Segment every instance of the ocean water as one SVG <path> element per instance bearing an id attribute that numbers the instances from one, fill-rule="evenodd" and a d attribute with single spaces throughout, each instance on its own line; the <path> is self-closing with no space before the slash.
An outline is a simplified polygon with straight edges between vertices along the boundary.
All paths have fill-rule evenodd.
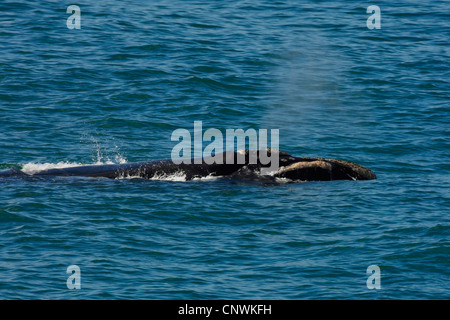
<path id="1" fill-rule="evenodd" d="M 204 129 L 279 129 L 280 149 L 296 156 L 318 156 L 354 161 L 374 170 L 378 180 L 287 183 L 276 185 L 216 178 L 187 181 L 175 176 L 157 180 L 84 178 L 0 179 L 0 299 L 449 299 L 450 214 L 450 117 L 450 2 L 444 1 L 423 2 L 415 0 L 378 3 L 334 1 L 255 0 L 237 1 L 47 1 L 1 0 L 0 9 L 0 169 L 17 168 L 32 170 L 84 164 L 120 163 L 169 158 L 176 142 L 170 140 L 173 130 L 181 128 L 193 130 L 194 121 L 202 121 Z M 75 4 L 81 8 L 80 29 L 68 29 L 66 7 Z M 380 29 L 367 28 L 367 7 L 372 4 L 380 6 Z M 67 268 L 73 265 L 80 267 L 80 289 L 69 289 Z M 368 267 L 378 265 L 380 289 L 370 289 Z"/>

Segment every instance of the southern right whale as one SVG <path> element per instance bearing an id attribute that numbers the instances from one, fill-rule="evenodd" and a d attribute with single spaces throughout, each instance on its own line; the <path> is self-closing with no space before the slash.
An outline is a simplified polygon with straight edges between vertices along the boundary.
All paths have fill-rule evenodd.
<path id="1" fill-rule="evenodd" d="M 118 178 L 131 177 L 137 177 L 147 179 L 178 174 L 184 175 L 186 180 L 211 176 L 223 176 L 238 177 L 252 173 L 254 177 L 268 177 L 257 174 L 266 166 L 262 162 L 260 157 L 261 151 L 242 150 L 237 152 L 231 152 L 231 155 L 235 161 L 230 164 L 225 159 L 230 156 L 229 151 L 214 156 L 216 163 L 212 163 L 205 158 L 200 164 L 195 162 L 175 164 L 172 160 L 159 160 L 131 163 L 120 164 L 90 165 L 42 170 L 28 174 L 18 169 L 0 170 L 0 177 L 40 177 L 65 176 Z M 371 170 L 353 162 L 334 159 L 307 157 L 295 157 L 285 152 L 267 149 L 263 151 L 267 154 L 278 153 L 279 161 L 279 169 L 269 175 L 272 178 L 284 178 L 294 181 L 319 181 L 342 180 L 369 180 L 376 179 L 375 173 Z M 241 158 L 244 154 L 244 161 L 236 161 Z M 250 161 L 256 158 L 256 162 Z"/>

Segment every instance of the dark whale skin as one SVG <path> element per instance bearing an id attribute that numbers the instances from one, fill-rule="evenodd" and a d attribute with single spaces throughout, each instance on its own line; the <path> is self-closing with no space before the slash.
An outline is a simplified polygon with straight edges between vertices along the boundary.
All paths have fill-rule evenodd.
<path id="1" fill-rule="evenodd" d="M 137 177 L 149 179 L 161 176 L 167 176 L 180 173 L 185 175 L 186 180 L 210 176 L 236 176 L 245 171 L 258 172 L 269 165 L 263 165 L 261 158 L 261 151 L 242 150 L 237 152 L 225 152 L 216 156 L 213 163 L 212 158 L 203 158 L 200 164 L 196 163 L 195 159 L 191 159 L 190 163 L 183 163 L 177 164 L 170 160 L 159 160 L 121 164 L 91 165 L 43 170 L 29 175 L 17 169 L 0 170 L 0 177 L 19 177 L 30 176 L 34 177 L 59 176 L 100 177 L 115 179 L 116 178 Z M 284 178 L 294 181 L 320 181 L 343 180 L 369 180 L 376 179 L 375 173 L 368 168 L 352 162 L 335 159 L 300 157 L 294 157 L 287 153 L 280 151 L 267 149 L 265 153 L 268 157 L 278 154 L 279 164 L 279 169 L 269 175 L 275 178 Z"/>

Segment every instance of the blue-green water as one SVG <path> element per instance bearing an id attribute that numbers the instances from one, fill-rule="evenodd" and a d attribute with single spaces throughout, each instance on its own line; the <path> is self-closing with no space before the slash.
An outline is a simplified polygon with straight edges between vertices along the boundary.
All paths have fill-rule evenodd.
<path id="1" fill-rule="evenodd" d="M 450 262 L 449 175 L 450 3 L 446 1 L 349 2 L 339 1 L 82 1 L 1 1 L 0 11 L 0 169 L 15 167 L 28 169 L 66 165 L 137 161 L 168 158 L 175 143 L 170 136 L 177 127 L 192 130 L 194 121 L 203 121 L 203 128 L 280 129 L 280 149 L 297 156 L 320 156 L 354 161 L 372 169 L 379 178 L 373 181 L 311 182 L 273 186 L 223 179 L 187 181 L 127 179 L 118 180 L 70 178 L 0 180 L 0 299 L 449 299 Z M 68 29 L 66 8 L 74 3 L 81 8 L 81 29 Z M 81 269 L 81 289 L 68 290 L 66 268 L 75 264 Z M 377 264 L 381 271 L 381 289 L 368 290 L 366 268 Z M 371 3 L 381 8 L 381 29 L 368 29 L 366 22 L 370 15 L 365 11 Z"/>

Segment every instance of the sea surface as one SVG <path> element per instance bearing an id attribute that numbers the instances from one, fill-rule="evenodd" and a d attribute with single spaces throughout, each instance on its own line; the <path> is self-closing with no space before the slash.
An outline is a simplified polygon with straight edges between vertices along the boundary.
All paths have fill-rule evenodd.
<path id="1" fill-rule="evenodd" d="M 198 1 L 165 0 L 151 1 L 69 1 L 1 0 L 0 11 L 0 169 L 17 168 L 27 171 L 85 164 L 123 163 L 168 158 L 177 142 L 170 139 L 177 128 L 193 131 L 194 121 L 202 121 L 203 129 L 279 129 L 279 148 L 295 156 L 316 156 L 354 161 L 375 171 L 378 180 L 286 183 L 275 185 L 222 178 L 211 178 L 188 181 L 173 176 L 160 179 L 53 178 L 41 179 L 4 178 L 0 180 L 0 299 L 449 299 L 450 263 L 450 1 L 296 1 L 292 0 Z M 367 6 L 376 4 L 380 9 L 380 28 L 369 29 Z M 74 4 L 80 7 L 80 29 L 72 28 L 77 23 L 68 7 Z M 367 273 L 368 266 L 379 266 L 380 273 Z M 81 272 L 72 274 L 69 267 L 76 265 Z M 69 289 L 68 282 L 81 288 Z"/>

